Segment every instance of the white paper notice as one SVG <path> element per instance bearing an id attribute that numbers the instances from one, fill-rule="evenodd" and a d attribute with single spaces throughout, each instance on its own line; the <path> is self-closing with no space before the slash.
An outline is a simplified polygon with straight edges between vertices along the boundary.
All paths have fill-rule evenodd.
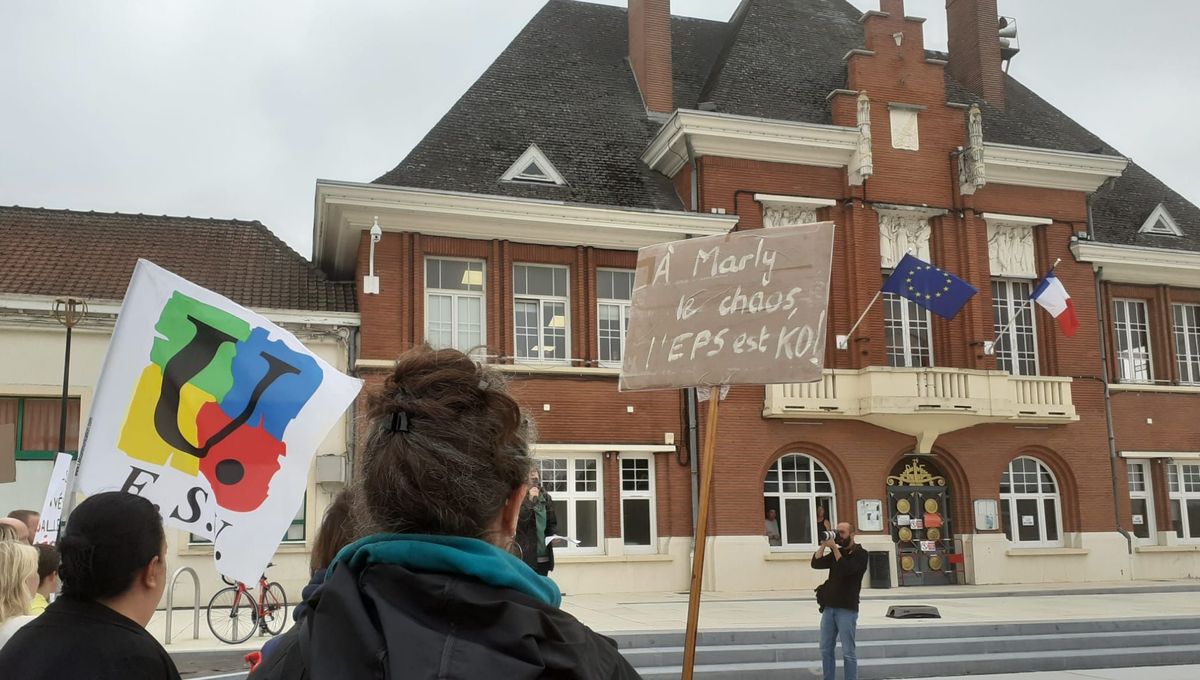
<path id="1" fill-rule="evenodd" d="M 65 494 L 68 487 L 68 479 L 73 458 L 69 453 L 57 453 L 47 492 L 43 505 L 37 533 L 34 540 L 35 545 L 46 543 L 53 544 L 57 542 L 61 515 Z"/>
<path id="2" fill-rule="evenodd" d="M 1135 525 L 1144 525 L 1144 519 L 1143 515 L 1137 514 L 1132 515 L 1132 523 Z"/>
<path id="3" fill-rule="evenodd" d="M 550 545 L 553 541 L 561 541 L 575 545 L 581 544 L 580 540 L 569 538 L 557 535 L 546 537 L 545 541 L 546 545 Z"/>
<path id="4" fill-rule="evenodd" d="M 1022 522 L 1022 526 L 1027 526 L 1027 527 L 1036 525 L 1036 517 L 1026 515 L 1021 517 Z"/>

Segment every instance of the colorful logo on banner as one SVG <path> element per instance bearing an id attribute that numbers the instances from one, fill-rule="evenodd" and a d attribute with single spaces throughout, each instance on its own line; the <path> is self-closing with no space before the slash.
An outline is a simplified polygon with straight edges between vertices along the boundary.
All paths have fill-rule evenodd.
<path id="1" fill-rule="evenodd" d="M 193 476 L 203 475 L 209 483 L 218 506 L 240 513 L 255 510 L 267 499 L 270 483 L 281 467 L 280 459 L 288 454 L 283 435 L 322 382 L 323 370 L 311 356 L 290 349 L 283 341 L 269 339 L 268 330 L 176 291 L 166 303 L 154 327 L 158 333 L 132 396 L 118 442 L 118 449 L 136 460 L 171 467 Z"/>

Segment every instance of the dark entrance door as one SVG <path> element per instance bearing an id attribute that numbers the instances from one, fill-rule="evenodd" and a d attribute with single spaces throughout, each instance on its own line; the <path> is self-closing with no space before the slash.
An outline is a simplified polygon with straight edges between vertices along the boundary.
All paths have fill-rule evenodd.
<path id="1" fill-rule="evenodd" d="M 913 457 L 902 461 L 887 479 L 888 510 L 892 535 L 896 544 L 898 581 L 901 586 L 943 585 L 956 583 L 954 566 L 949 556 L 954 553 L 954 541 L 949 512 L 949 490 L 944 479 L 929 460 Z"/>

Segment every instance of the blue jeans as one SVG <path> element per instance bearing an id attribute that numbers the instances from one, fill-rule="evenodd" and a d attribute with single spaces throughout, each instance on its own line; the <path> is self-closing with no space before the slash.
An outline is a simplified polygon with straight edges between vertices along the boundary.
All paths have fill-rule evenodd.
<path id="1" fill-rule="evenodd" d="M 846 609 L 827 607 L 822 615 L 821 626 L 821 646 L 824 680 L 835 680 L 836 670 L 835 648 L 839 637 L 841 641 L 844 671 L 844 680 L 857 680 L 856 631 L 858 612 Z"/>

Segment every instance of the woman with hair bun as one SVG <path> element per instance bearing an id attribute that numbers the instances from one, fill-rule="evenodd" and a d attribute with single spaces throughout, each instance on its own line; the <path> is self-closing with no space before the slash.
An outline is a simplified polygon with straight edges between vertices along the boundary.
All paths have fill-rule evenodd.
<path id="1" fill-rule="evenodd" d="M 341 550 L 322 586 L 308 603 L 312 611 L 283 637 L 278 647 L 250 677 L 256 680 L 394 678 L 503 678 L 513 680 L 541 678 L 620 679 L 639 677 L 610 640 L 597 634 L 560 609 L 561 595 L 557 586 L 512 554 L 520 511 L 528 491 L 533 429 L 497 373 L 458 351 L 421 346 L 402 355 L 381 390 L 369 396 L 367 426 L 354 495 L 355 515 L 362 538 Z"/>
<path id="2" fill-rule="evenodd" d="M 106 492 L 91 497 L 76 506 L 58 543 L 61 559 L 62 595 L 38 617 L 20 629 L 0 652 L 0 678 L 19 678 L 23 680 L 59 680 L 67 678 L 86 678 L 90 680 L 176 680 L 180 677 L 169 655 L 145 629 L 154 613 L 166 584 L 165 539 L 161 518 L 153 503 L 139 496 L 118 492 Z M 34 552 L 34 573 L 36 579 L 36 556 Z"/>

